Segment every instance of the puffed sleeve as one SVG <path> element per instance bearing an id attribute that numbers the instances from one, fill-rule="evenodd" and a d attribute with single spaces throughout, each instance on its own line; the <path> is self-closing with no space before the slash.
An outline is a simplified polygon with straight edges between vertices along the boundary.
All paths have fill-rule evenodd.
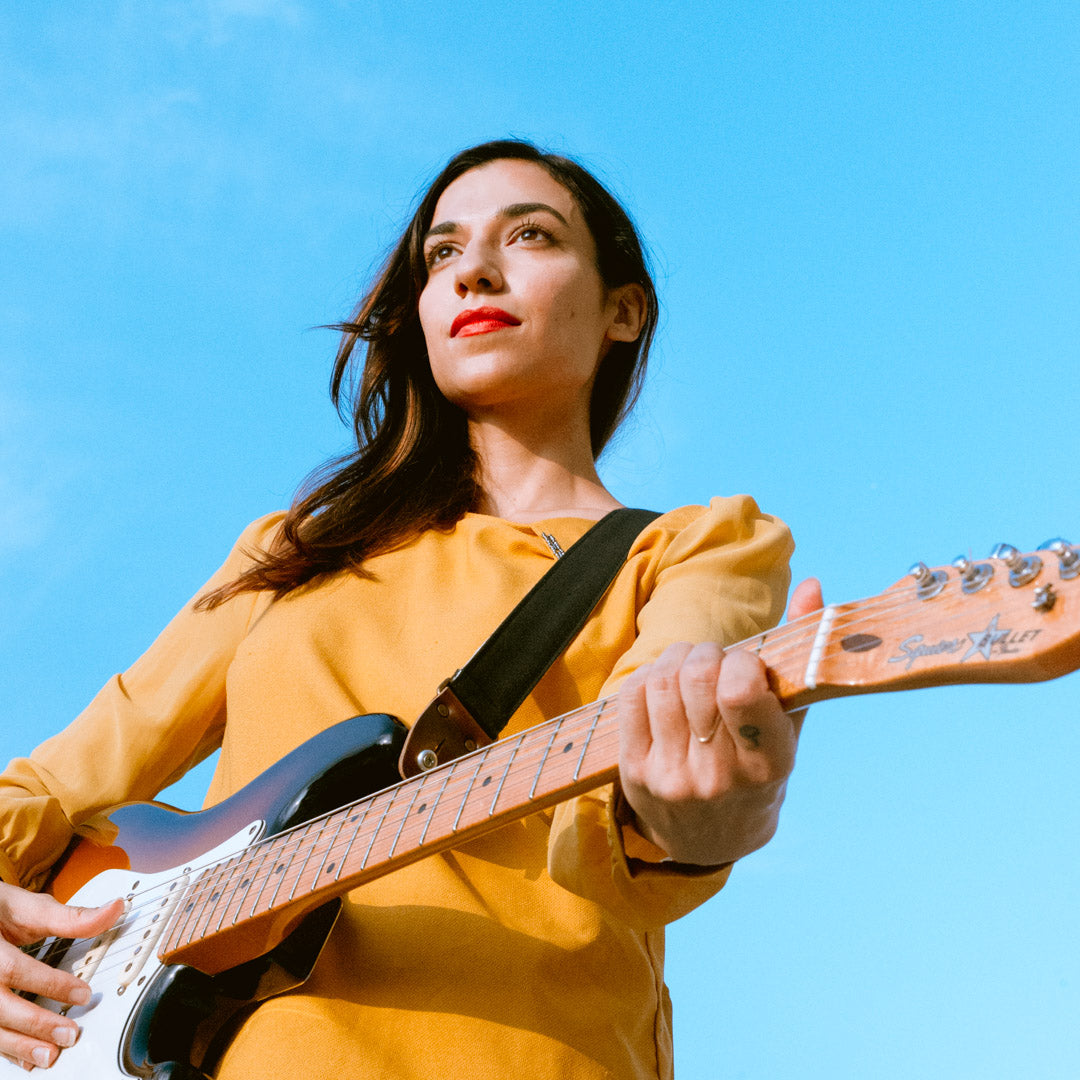
<path id="1" fill-rule="evenodd" d="M 637 593 L 636 639 L 612 669 L 600 696 L 610 694 L 631 671 L 656 659 L 670 643 L 716 641 L 726 647 L 777 624 L 783 612 L 790 580 L 789 561 L 794 546 L 786 525 L 761 511 L 750 497 L 713 498 L 708 507 L 688 507 L 661 517 L 636 540 L 622 575 L 632 575 Z M 608 785 L 562 804 L 555 809 L 549 844 L 549 873 L 562 887 L 599 904 L 627 924 L 645 931 L 680 918 L 719 890 L 727 879 L 731 867 L 703 868 L 674 863 L 635 830 L 617 786 Z"/>
<path id="2" fill-rule="evenodd" d="M 0 875 L 7 882 L 40 889 L 53 863 L 62 854 L 75 832 L 107 842 L 113 839 L 100 812 L 121 802 L 150 799 L 219 746 L 225 717 L 225 683 L 228 666 L 256 611 L 267 602 L 268 593 L 244 593 L 209 611 L 195 611 L 190 603 L 174 618 L 149 649 L 124 674 L 113 677 L 68 728 L 38 746 L 29 757 L 13 760 L 0 778 Z M 258 520 L 244 531 L 227 560 L 197 596 L 232 580 L 251 564 L 251 552 L 267 547 L 284 515 L 276 514 Z"/>

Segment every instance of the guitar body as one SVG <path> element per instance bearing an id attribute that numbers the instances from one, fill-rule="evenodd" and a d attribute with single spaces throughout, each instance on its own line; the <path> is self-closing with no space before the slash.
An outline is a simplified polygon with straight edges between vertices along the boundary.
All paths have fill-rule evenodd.
<path id="1" fill-rule="evenodd" d="M 120 896 L 133 896 L 128 912 L 114 928 L 95 940 L 49 940 L 34 954 L 55 967 L 75 972 L 88 981 L 94 993 L 88 1006 L 66 1010 L 84 1029 L 77 1046 L 62 1051 L 50 1074 L 59 1080 L 134 1076 L 162 1080 L 198 1080 L 213 1066 L 243 1010 L 250 1004 L 297 986 L 307 978 L 336 919 L 340 901 L 333 900 L 303 917 L 283 941 L 212 977 L 186 965 L 161 965 L 155 946 L 191 882 L 208 867 L 227 863 L 253 844 L 397 782 L 397 760 L 407 732 L 397 719 L 381 713 L 349 719 L 311 739 L 226 801 L 199 813 L 185 813 L 158 803 L 122 805 L 108 816 L 118 833 L 111 847 L 76 841 L 54 873 L 48 890 L 61 901 L 92 907 Z M 0 1076 L 23 1071 L 0 1059 Z M 42 1000 L 40 1004 L 59 1010 L 58 1004 Z"/>

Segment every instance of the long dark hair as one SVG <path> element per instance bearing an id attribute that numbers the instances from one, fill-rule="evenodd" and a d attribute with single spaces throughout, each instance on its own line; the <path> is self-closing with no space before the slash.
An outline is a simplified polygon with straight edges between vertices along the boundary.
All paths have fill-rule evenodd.
<path id="1" fill-rule="evenodd" d="M 419 297 L 428 277 L 422 245 L 439 197 L 454 180 L 474 168 L 502 159 L 524 160 L 541 166 L 573 195 L 595 242 L 598 273 L 608 289 L 635 282 L 643 288 L 647 300 L 644 326 L 636 342 L 612 342 L 598 369 L 591 394 L 590 427 L 593 456 L 597 458 L 638 397 L 658 316 L 656 293 L 637 232 L 623 207 L 585 168 L 569 158 L 546 153 L 528 142 L 499 140 L 472 147 L 454 156 L 424 193 L 411 220 L 373 284 L 348 321 L 330 327 L 342 333 L 330 384 L 331 398 L 343 418 L 350 415 L 358 449 L 318 469 L 303 483 L 286 517 L 276 547 L 236 580 L 200 599 L 199 607 L 211 607 L 242 591 L 270 589 L 280 596 L 320 575 L 348 568 L 363 574 L 365 559 L 402 546 L 427 529 L 448 529 L 479 502 L 476 455 L 470 445 L 465 414 L 443 397 L 432 378 L 418 312 Z"/>

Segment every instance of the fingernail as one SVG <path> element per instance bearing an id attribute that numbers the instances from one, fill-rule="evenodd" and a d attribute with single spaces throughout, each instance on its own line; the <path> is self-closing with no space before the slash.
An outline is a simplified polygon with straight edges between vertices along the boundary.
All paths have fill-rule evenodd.
<path id="1" fill-rule="evenodd" d="M 69 1000 L 72 1004 L 79 1005 L 85 1005 L 89 1002 L 92 995 L 90 987 L 83 986 L 74 988 L 69 994 Z"/>
<path id="2" fill-rule="evenodd" d="M 47 1068 L 50 1064 L 52 1055 L 50 1051 L 44 1047 L 37 1047 L 32 1051 L 31 1058 L 38 1067 Z"/>
<path id="3" fill-rule="evenodd" d="M 76 1041 L 77 1034 L 75 1030 L 69 1027 L 59 1026 L 53 1029 L 52 1036 L 53 1040 L 58 1046 L 66 1048 L 73 1046 Z"/>

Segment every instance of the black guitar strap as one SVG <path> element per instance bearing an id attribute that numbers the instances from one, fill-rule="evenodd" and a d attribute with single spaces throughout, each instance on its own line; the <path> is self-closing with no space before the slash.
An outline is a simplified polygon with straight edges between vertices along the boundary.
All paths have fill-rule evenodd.
<path id="1" fill-rule="evenodd" d="M 411 729 L 399 762 L 401 774 L 407 777 L 446 762 L 496 739 L 510 718 L 545 673 L 576 636 L 619 571 L 635 538 L 658 514 L 652 511 L 624 508 L 613 511 L 600 520 L 551 567 L 466 664 L 446 682 Z"/>

